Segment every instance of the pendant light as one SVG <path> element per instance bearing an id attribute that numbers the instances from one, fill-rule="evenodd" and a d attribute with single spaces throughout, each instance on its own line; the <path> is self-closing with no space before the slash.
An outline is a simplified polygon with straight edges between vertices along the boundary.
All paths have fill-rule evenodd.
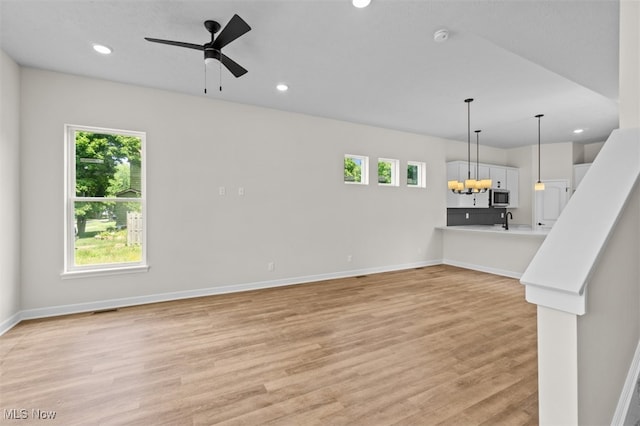
<path id="1" fill-rule="evenodd" d="M 472 194 L 474 189 L 476 188 L 476 179 L 471 179 L 470 156 L 470 104 L 475 99 L 469 98 L 464 100 L 465 103 L 467 103 L 468 117 L 468 135 L 467 139 L 468 145 L 468 170 L 467 179 L 463 182 L 465 183 L 454 180 L 448 181 L 448 189 L 452 190 L 454 193 L 463 194 Z"/>
<path id="2" fill-rule="evenodd" d="M 540 118 L 544 116 L 543 114 L 539 114 L 534 117 L 538 119 L 538 179 L 534 186 L 534 190 L 537 191 L 541 191 L 545 189 L 545 185 L 540 179 L 540 166 L 541 162 L 540 155 L 540 148 L 541 144 L 540 139 Z"/>

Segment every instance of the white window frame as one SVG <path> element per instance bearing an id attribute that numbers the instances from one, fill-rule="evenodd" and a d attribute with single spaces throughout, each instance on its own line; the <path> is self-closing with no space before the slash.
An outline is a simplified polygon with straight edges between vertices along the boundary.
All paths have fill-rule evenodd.
<path id="1" fill-rule="evenodd" d="M 378 186 L 390 186 L 395 187 L 399 186 L 399 166 L 400 162 L 398 159 L 382 158 L 378 158 L 378 161 L 376 169 L 376 180 L 378 180 Z M 379 182 L 378 170 L 379 164 L 384 162 L 391 164 L 391 183 L 383 183 Z"/>
<path id="2" fill-rule="evenodd" d="M 407 187 L 416 188 L 426 188 L 426 163 L 422 162 L 414 161 L 407 161 Z M 417 184 L 410 184 L 408 181 L 408 170 L 409 166 L 417 166 L 418 170 Z"/>
<path id="3" fill-rule="evenodd" d="M 344 159 L 350 158 L 356 160 L 361 160 L 361 181 L 359 182 L 344 181 L 345 184 L 356 185 L 369 185 L 369 157 L 367 156 L 349 154 L 345 154 Z M 343 172 L 344 170 L 344 160 L 343 162 Z"/>
<path id="4" fill-rule="evenodd" d="M 146 171 L 146 132 L 65 124 L 65 183 L 64 234 L 64 270 L 61 274 L 62 278 L 77 278 L 98 275 L 111 275 L 138 272 L 146 272 L 149 268 L 147 261 L 147 234 Z M 74 265 L 75 237 L 75 202 L 113 201 L 115 199 L 102 197 L 98 199 L 93 197 L 80 197 L 76 195 L 75 178 L 76 169 L 75 154 L 75 135 L 77 131 L 104 134 L 112 134 L 138 137 L 141 141 L 141 198 L 118 198 L 117 202 L 135 202 L 141 204 L 143 228 L 142 234 L 141 261 L 133 262 L 93 265 Z"/>

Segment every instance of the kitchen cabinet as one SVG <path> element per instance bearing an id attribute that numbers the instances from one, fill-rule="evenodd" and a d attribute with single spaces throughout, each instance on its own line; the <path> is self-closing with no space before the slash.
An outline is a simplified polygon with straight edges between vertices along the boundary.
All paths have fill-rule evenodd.
<path id="1" fill-rule="evenodd" d="M 516 168 L 512 168 L 508 167 L 510 168 L 506 168 L 506 187 L 510 192 L 510 203 L 509 208 L 519 208 L 519 170 Z"/>
<path id="2" fill-rule="evenodd" d="M 447 176 L 448 180 L 456 180 L 464 182 L 468 178 L 469 174 L 469 169 L 468 165 L 466 161 L 455 161 L 447 164 Z M 470 169 L 470 175 L 472 179 L 476 179 L 476 168 L 475 164 L 471 164 Z"/>
<path id="3" fill-rule="evenodd" d="M 478 179 L 490 179 L 491 177 L 490 171 L 490 167 L 485 165 L 480 165 L 478 169 Z"/>
<path id="4" fill-rule="evenodd" d="M 504 189 L 506 188 L 507 174 L 505 167 L 495 166 L 489 166 L 489 171 L 490 177 L 492 181 L 492 188 L 497 188 Z"/>
<path id="5" fill-rule="evenodd" d="M 471 162 L 471 178 L 487 179 L 491 179 L 493 188 L 510 189 L 510 204 L 509 208 L 517 208 L 519 203 L 519 171 L 517 168 L 480 163 L 476 173 L 476 164 Z M 447 190 L 447 207 L 452 208 L 484 208 L 489 207 L 489 192 L 467 195 L 454 194 L 451 190 Z M 447 180 L 457 180 L 463 182 L 468 178 L 468 165 L 467 161 L 452 161 L 447 163 Z"/>

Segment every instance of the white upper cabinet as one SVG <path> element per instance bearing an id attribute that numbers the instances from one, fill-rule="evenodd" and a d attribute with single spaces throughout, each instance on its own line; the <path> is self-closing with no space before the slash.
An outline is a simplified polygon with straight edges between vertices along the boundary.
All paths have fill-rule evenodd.
<path id="1" fill-rule="evenodd" d="M 519 169 L 510 167 L 480 163 L 478 169 L 475 163 L 471 163 L 471 179 L 491 179 L 493 188 L 509 189 L 510 193 L 510 204 L 509 208 L 517 208 L 519 204 Z M 454 208 L 458 208 L 462 207 L 467 208 L 485 208 L 489 206 L 489 196 L 488 192 L 469 195 L 454 194 L 451 190 L 447 190 L 447 207 Z M 467 161 L 452 161 L 447 163 L 447 180 L 457 180 L 463 182 L 468 178 L 468 174 L 469 166 Z"/>
<path id="2" fill-rule="evenodd" d="M 478 168 L 478 179 L 490 179 L 490 166 L 480 164 Z"/>
<path id="3" fill-rule="evenodd" d="M 510 192 L 510 201 L 509 208 L 517 208 L 519 205 L 519 170 L 515 168 L 506 168 L 506 173 L 507 177 L 506 182 L 506 187 Z"/>
<path id="4" fill-rule="evenodd" d="M 507 175 L 506 168 L 502 166 L 489 166 L 489 171 L 492 182 L 492 188 L 496 188 L 505 189 L 507 186 Z"/>

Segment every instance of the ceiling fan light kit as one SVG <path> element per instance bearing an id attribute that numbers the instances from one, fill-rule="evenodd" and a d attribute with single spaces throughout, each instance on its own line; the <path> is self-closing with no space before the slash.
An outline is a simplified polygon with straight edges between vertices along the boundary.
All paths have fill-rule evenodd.
<path id="1" fill-rule="evenodd" d="M 352 0 L 352 3 L 354 7 L 359 8 L 364 8 L 368 6 L 370 4 L 371 0 Z"/>

